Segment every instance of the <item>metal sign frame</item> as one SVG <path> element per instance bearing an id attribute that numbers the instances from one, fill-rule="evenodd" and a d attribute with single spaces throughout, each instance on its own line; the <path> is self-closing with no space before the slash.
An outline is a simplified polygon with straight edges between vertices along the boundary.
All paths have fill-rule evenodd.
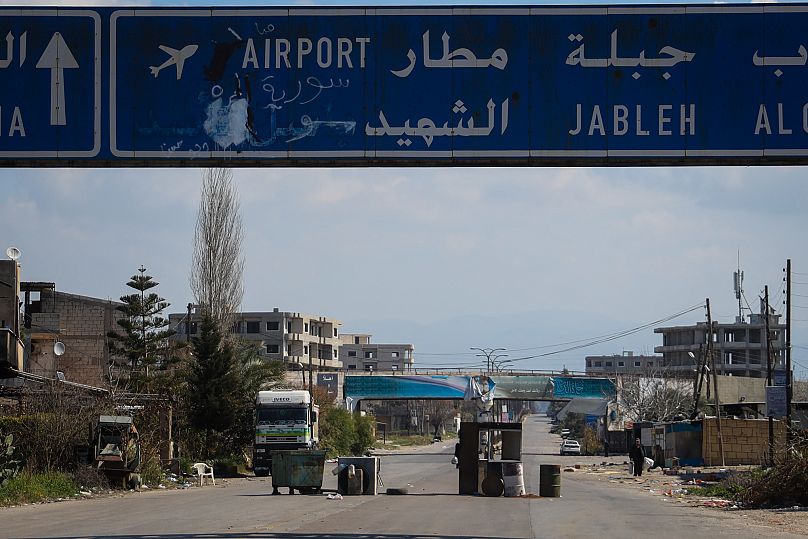
<path id="1" fill-rule="evenodd" d="M 28 134 L 28 141 L 11 141 L 0 123 L 0 167 L 252 166 L 267 167 L 498 166 L 808 165 L 808 102 L 800 92 L 808 81 L 808 51 L 795 29 L 808 23 L 808 4 L 535 6 L 239 8 L 1 8 L 0 21 L 28 18 L 27 25 L 48 17 L 91 18 L 94 31 L 84 46 L 94 50 L 92 67 L 82 61 L 82 76 L 92 77 L 92 116 L 80 124 L 85 130 L 92 126 L 92 147 L 55 149 L 39 142 L 57 139 L 67 146 L 79 139 L 67 129 Z M 188 96 L 188 89 L 199 81 L 219 85 L 202 77 L 202 62 L 211 60 L 215 40 L 227 30 L 244 43 L 262 37 L 269 56 L 269 20 L 280 26 L 271 39 L 287 42 L 285 53 L 273 42 L 277 72 L 255 61 L 255 79 L 286 76 L 284 90 L 315 72 L 335 84 L 342 60 L 342 30 L 363 28 L 369 69 L 356 76 L 363 91 L 316 104 L 315 108 L 281 112 L 273 86 L 271 97 L 261 93 L 264 128 L 272 112 L 271 144 L 221 143 L 202 129 L 201 109 L 211 104 L 212 89 L 199 88 L 199 97 Z M 328 37 L 329 66 L 319 65 L 319 41 L 308 68 L 301 69 L 301 58 L 311 52 L 315 33 L 306 38 L 308 51 L 297 50 L 298 68 L 294 75 L 288 62 L 306 27 Z M 744 119 L 727 118 L 724 134 L 714 105 L 718 102 Z M 226 69 L 246 69 L 248 58 L 242 44 Z M 50 66 L 53 74 L 69 67 L 63 58 Z M 0 96 L 0 121 L 8 122 L 7 105 Z M 192 134 L 185 136 L 145 134 L 149 130 Z M 730 28 L 719 36 L 706 39 L 707 30 Z M 5 75 L 26 78 L 31 72 L 9 71 Z M 284 54 L 288 72 L 281 73 L 281 58 Z M 24 88 L 30 80 L 10 80 Z M 176 65 L 176 86 L 169 81 Z M 176 37 L 164 30 L 175 25 Z M 6 65 L 0 50 L 0 69 Z M 157 76 L 164 66 L 169 74 Z"/>

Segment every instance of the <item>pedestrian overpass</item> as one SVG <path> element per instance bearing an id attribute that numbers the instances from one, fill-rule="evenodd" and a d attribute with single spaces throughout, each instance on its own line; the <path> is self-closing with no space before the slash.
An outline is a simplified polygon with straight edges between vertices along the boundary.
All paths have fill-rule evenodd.
<path id="1" fill-rule="evenodd" d="M 465 400 L 482 397 L 491 400 L 553 401 L 568 401 L 576 398 L 613 399 L 616 394 L 615 380 L 609 378 L 565 375 L 492 375 L 346 375 L 344 385 L 344 396 L 348 408 L 353 410 L 361 400 Z"/>

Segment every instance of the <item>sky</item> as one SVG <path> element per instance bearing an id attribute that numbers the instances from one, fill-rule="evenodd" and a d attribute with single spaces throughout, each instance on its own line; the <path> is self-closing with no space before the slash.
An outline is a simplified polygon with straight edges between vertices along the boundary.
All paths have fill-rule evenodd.
<path id="1" fill-rule="evenodd" d="M 416 364 L 443 366 L 479 361 L 469 347 L 507 348 L 511 358 L 561 350 L 556 344 L 619 332 L 660 320 L 711 300 L 713 319 L 731 322 L 739 311 L 731 280 L 740 258 L 747 302 L 756 313 L 764 285 L 769 285 L 772 306 L 782 307 L 784 264 L 792 258 L 795 297 L 793 341 L 808 347 L 808 256 L 804 232 L 808 227 L 808 185 L 805 167 L 664 167 L 660 168 L 608 168 L 233 169 L 244 225 L 244 311 L 288 310 L 332 317 L 342 320 L 342 332 L 373 333 L 375 342 L 414 343 Z M 3 243 L 20 248 L 23 280 L 55 282 L 58 291 L 114 299 L 128 292 L 124 284 L 142 263 L 160 284 L 158 292 L 172 304 L 169 312 L 180 312 L 191 299 L 188 277 L 201 174 L 200 169 L 0 169 L 0 227 L 5 231 Z M 521 368 L 583 370 L 586 354 L 652 353 L 662 340 L 650 329 L 584 349 L 519 361 Z M 808 348 L 794 348 L 796 374 L 808 377 Z M 703 307 L 664 324 L 683 325 L 705 320 Z M 71 5 L 114 3 L 74 1 Z M 270 5 L 255 1 L 228 4 Z M 24 6 L 54 2 L 18 2 Z"/>

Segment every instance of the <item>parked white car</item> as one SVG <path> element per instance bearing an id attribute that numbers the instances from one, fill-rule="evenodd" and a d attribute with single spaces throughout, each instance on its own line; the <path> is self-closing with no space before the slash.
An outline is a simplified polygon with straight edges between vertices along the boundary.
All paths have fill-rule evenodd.
<path id="1" fill-rule="evenodd" d="M 567 439 L 562 442 L 560 449 L 560 455 L 581 455 L 581 447 L 578 441 L 569 439 Z"/>
<path id="2" fill-rule="evenodd" d="M 571 430 L 569 429 L 562 429 L 560 432 L 561 437 L 565 439 L 566 438 L 571 434 Z"/>

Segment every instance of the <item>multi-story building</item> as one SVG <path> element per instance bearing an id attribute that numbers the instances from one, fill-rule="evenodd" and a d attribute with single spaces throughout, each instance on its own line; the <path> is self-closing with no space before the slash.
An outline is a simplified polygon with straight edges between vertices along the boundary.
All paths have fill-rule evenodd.
<path id="1" fill-rule="evenodd" d="M 586 363 L 585 373 L 590 374 L 625 374 L 652 375 L 659 370 L 662 365 L 662 356 L 651 356 L 641 355 L 635 356 L 633 351 L 623 351 L 622 355 L 587 356 L 585 359 Z"/>
<path id="2" fill-rule="evenodd" d="M 744 318 L 738 317 L 734 323 L 714 323 L 715 335 L 713 345 L 715 356 L 717 373 L 722 374 L 760 378 L 767 377 L 767 343 L 765 327 L 766 314 L 750 314 L 748 323 Z M 655 352 L 662 354 L 663 364 L 667 370 L 691 373 L 699 362 L 701 355 L 706 349 L 708 328 L 706 322 L 701 322 L 694 325 L 656 328 L 653 332 L 662 334 L 663 345 L 655 347 Z M 785 325 L 780 323 L 780 315 L 769 314 L 770 343 L 773 365 L 780 366 L 784 363 L 785 341 L 784 337 Z"/>
<path id="3" fill-rule="evenodd" d="M 20 297 L 20 267 L 16 260 L 0 260 L 0 367 L 7 366 L 19 370 L 22 366 L 23 351 L 19 334 L 20 326 L 20 313 L 19 309 Z"/>
<path id="4" fill-rule="evenodd" d="M 341 369 L 339 354 L 339 333 L 340 321 L 327 317 L 291 312 L 280 311 L 276 308 L 271 312 L 243 312 L 236 315 L 232 331 L 242 339 L 260 344 L 262 357 L 271 360 L 283 361 L 290 368 L 300 368 L 324 371 Z M 198 335 L 202 314 L 193 308 L 189 321 L 187 313 L 173 313 L 169 315 L 170 327 L 178 332 L 172 340 L 181 340 Z"/>
<path id="5" fill-rule="evenodd" d="M 410 372 L 413 366 L 413 355 L 414 347 L 410 344 L 381 344 L 371 343 L 371 334 L 343 334 L 340 338 L 340 359 L 345 369 L 349 372 L 355 370 L 373 372 Z"/>

